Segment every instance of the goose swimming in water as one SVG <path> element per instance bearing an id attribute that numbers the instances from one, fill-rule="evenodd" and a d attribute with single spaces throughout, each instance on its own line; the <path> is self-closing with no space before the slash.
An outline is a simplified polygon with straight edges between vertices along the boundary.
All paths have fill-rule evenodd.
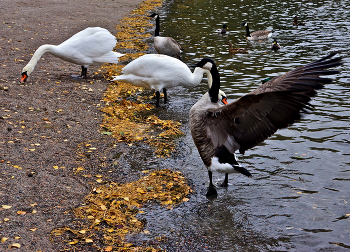
<path id="1" fill-rule="evenodd" d="M 117 41 L 114 35 L 113 35 L 106 29 L 98 27 L 89 27 L 79 32 L 59 45 L 48 45 L 48 44 L 40 46 L 35 52 L 28 64 L 23 68 L 21 82 L 24 83 L 33 71 L 37 63 L 43 54 L 47 52 L 52 54 L 57 57 L 69 62 L 80 65 L 82 69 L 80 77 L 83 78 L 87 78 L 87 69 L 89 65 L 98 65 L 106 63 L 112 63 L 117 64 L 120 57 L 125 55 L 111 50 L 116 46 Z M 77 75 L 72 77 L 78 77 Z"/>
<path id="2" fill-rule="evenodd" d="M 130 83 L 136 86 L 142 87 L 156 91 L 156 106 L 159 107 L 160 97 L 160 92 L 163 88 L 164 96 L 164 103 L 167 103 L 167 95 L 166 90 L 173 87 L 180 86 L 192 87 L 200 84 L 204 73 L 210 74 L 209 70 L 203 68 L 203 64 L 202 61 L 196 64 L 193 74 L 188 66 L 180 60 L 163 54 L 146 54 L 134 60 L 125 66 L 122 70 L 122 75 L 114 77 L 113 81 L 122 81 Z"/>
<path id="3" fill-rule="evenodd" d="M 176 40 L 170 37 L 164 37 L 160 36 L 160 26 L 159 15 L 155 13 L 154 13 L 149 16 L 150 17 L 156 20 L 156 27 L 154 37 L 154 46 L 157 53 L 166 55 L 174 57 L 181 59 L 181 53 L 184 49 L 178 43 Z"/>
<path id="4" fill-rule="evenodd" d="M 210 181 L 207 196 L 216 196 L 217 192 L 212 180 L 212 172 L 226 173 L 222 186 L 228 186 L 228 173 L 241 173 L 249 177 L 252 176 L 250 172 L 237 163 L 234 152 L 238 150 L 242 155 L 247 150 L 259 144 L 272 135 L 279 129 L 285 128 L 292 124 L 301 117 L 300 111 L 313 108 L 309 102 L 316 94 L 316 90 L 323 88 L 324 84 L 332 82 L 330 78 L 321 78 L 320 75 L 331 75 L 339 73 L 339 71 L 326 69 L 342 65 L 340 56 L 332 59 L 335 53 L 334 53 L 313 62 L 297 68 L 280 76 L 274 78 L 266 82 L 256 89 L 227 105 L 220 105 L 220 77 L 215 63 L 209 59 L 204 67 L 211 71 L 212 81 L 209 91 L 191 108 L 189 117 L 191 134 L 202 160 L 208 169 L 208 173 Z"/>
<path id="5" fill-rule="evenodd" d="M 293 21 L 293 25 L 296 26 L 305 26 L 305 23 L 303 22 L 298 21 L 298 16 L 295 16 Z"/>
<path id="6" fill-rule="evenodd" d="M 246 39 L 251 40 L 261 40 L 266 39 L 272 36 L 273 30 L 269 30 L 255 31 L 251 33 L 250 33 L 248 24 L 247 22 L 243 22 L 241 26 L 245 26 L 246 30 Z"/>

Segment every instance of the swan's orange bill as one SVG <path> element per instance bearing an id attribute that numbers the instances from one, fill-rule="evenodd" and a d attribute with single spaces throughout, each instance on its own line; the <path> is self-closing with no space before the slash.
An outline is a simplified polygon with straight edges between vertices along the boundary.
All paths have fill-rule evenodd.
<path id="1" fill-rule="evenodd" d="M 22 73 L 22 77 L 20 81 L 23 83 L 26 82 L 28 75 L 26 73 Z"/>
<path id="2" fill-rule="evenodd" d="M 227 98 L 225 96 L 222 100 L 222 102 L 226 105 L 228 105 Z"/>

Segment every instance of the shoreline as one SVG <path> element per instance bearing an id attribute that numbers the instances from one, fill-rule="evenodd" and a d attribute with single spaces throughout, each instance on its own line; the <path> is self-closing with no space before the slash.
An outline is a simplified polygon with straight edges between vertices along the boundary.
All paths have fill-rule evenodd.
<path id="1" fill-rule="evenodd" d="M 2 71 L 0 82 L 0 97 L 1 101 L 0 116 L 0 197 L 1 201 L 0 212 L 0 239 L 1 237 L 0 250 L 6 251 L 20 247 L 19 251 L 58 251 L 66 248 L 64 241 L 54 242 L 50 239 L 50 232 L 55 228 L 78 222 L 71 210 L 82 204 L 85 196 L 89 193 L 91 184 L 96 182 L 101 175 L 116 181 L 124 181 L 136 178 L 137 174 L 112 173 L 103 169 L 116 153 L 110 149 L 115 140 L 98 132 L 103 118 L 100 109 L 103 95 L 109 83 L 96 66 L 89 67 L 87 81 L 72 81 L 70 75 L 80 73 L 80 67 L 61 60 L 49 54 L 43 54 L 34 71 L 25 85 L 18 85 L 22 68 L 27 64 L 35 50 L 42 44 L 59 44 L 77 32 L 89 26 L 99 26 L 107 29 L 113 34 L 117 33 L 115 28 L 119 21 L 137 7 L 142 1 L 138 0 L 126 1 L 59 1 L 45 1 L 25 2 L 4 0 L 0 4 L 4 14 L 2 16 L 4 28 L 1 36 L 2 44 L 0 48 Z M 83 163 L 86 176 L 80 177 L 74 175 Z M 127 144 L 119 143 L 120 152 L 128 153 Z"/>

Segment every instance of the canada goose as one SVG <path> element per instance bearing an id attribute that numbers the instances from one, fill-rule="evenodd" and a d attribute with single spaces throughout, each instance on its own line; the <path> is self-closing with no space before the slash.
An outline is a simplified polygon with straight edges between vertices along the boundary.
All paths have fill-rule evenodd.
<path id="1" fill-rule="evenodd" d="M 162 54 L 146 54 L 134 60 L 125 66 L 122 70 L 122 75 L 114 77 L 113 81 L 122 81 L 130 83 L 136 86 L 143 87 L 147 89 L 152 89 L 156 91 L 156 106 L 159 107 L 160 94 L 160 90 L 163 89 L 164 95 L 164 103 L 167 103 L 167 98 L 166 89 L 178 86 L 181 86 L 191 87 L 200 84 L 204 73 L 209 74 L 211 73 L 207 70 L 202 68 L 203 64 L 201 62 L 197 63 L 193 73 L 191 71 L 187 65 L 178 59 Z"/>
<path id="2" fill-rule="evenodd" d="M 106 29 L 98 27 L 89 27 L 79 32 L 59 45 L 48 45 L 48 44 L 40 46 L 35 52 L 28 64 L 23 68 L 21 82 L 25 82 L 30 74 L 32 73 L 37 63 L 42 55 L 47 52 L 52 54 L 57 57 L 69 62 L 80 65 L 82 69 L 80 77 L 85 78 L 87 77 L 87 69 L 89 65 L 97 65 L 105 63 L 113 63 L 117 64 L 119 59 L 123 54 L 112 51 L 117 42 L 116 38 Z"/>
<path id="3" fill-rule="evenodd" d="M 226 45 L 229 45 L 229 53 L 247 53 L 248 51 L 247 49 L 241 48 L 235 48 L 231 47 L 233 46 L 231 41 L 228 41 Z"/>
<path id="4" fill-rule="evenodd" d="M 245 26 L 246 28 L 246 39 L 251 40 L 259 40 L 266 39 L 272 36 L 273 30 L 253 31 L 255 32 L 250 33 L 248 24 L 247 22 L 243 22 L 241 26 Z"/>
<path id="5" fill-rule="evenodd" d="M 281 47 L 278 43 L 276 39 L 274 39 L 274 41 L 272 45 L 271 46 L 271 50 L 272 50 L 276 51 L 280 49 Z"/>
<path id="6" fill-rule="evenodd" d="M 217 29 L 216 32 L 218 33 L 225 34 L 227 32 L 228 28 L 229 27 L 225 24 L 224 24 L 222 29 Z"/>
<path id="7" fill-rule="evenodd" d="M 181 55 L 181 53 L 184 49 L 178 44 L 176 40 L 170 37 L 164 37 L 160 36 L 160 28 L 159 15 L 155 13 L 154 13 L 149 16 L 150 17 L 156 20 L 156 27 L 154 37 L 154 46 L 157 53 L 166 55 L 174 57 L 181 59 L 180 53 Z"/>
<path id="8" fill-rule="evenodd" d="M 301 117 L 300 111 L 313 108 L 309 102 L 316 93 L 315 89 L 322 89 L 323 85 L 332 81 L 328 78 L 320 78 L 319 75 L 330 75 L 339 73 L 339 71 L 325 69 L 342 65 L 340 57 L 329 59 L 335 56 L 335 52 L 327 56 L 306 65 L 297 68 L 278 77 L 271 79 L 256 89 L 233 102 L 225 106 L 219 104 L 218 94 L 220 87 L 220 77 L 214 61 L 209 60 L 205 67 L 210 70 L 212 78 L 212 84 L 208 92 L 191 108 L 189 117 L 191 133 L 195 144 L 204 163 L 208 169 L 210 183 L 206 196 L 213 196 L 217 195 L 216 189 L 212 182 L 212 172 L 215 171 L 226 174 L 222 186 L 228 186 L 228 173 L 241 173 L 249 177 L 251 173 L 239 165 L 233 153 L 238 150 L 242 155 L 247 150 L 259 144 L 279 130 L 292 124 Z"/>
<path id="9" fill-rule="evenodd" d="M 305 26 L 305 23 L 303 22 L 299 22 L 298 20 L 298 16 L 295 16 L 293 22 L 293 26 Z"/>

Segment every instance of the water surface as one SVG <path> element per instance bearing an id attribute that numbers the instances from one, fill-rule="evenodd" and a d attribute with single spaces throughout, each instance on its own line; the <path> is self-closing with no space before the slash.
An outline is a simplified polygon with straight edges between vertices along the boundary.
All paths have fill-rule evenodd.
<path id="1" fill-rule="evenodd" d="M 218 189 L 218 199 L 210 200 L 205 198 L 208 182 L 207 172 L 192 141 L 188 127 L 188 110 L 208 90 L 205 84 L 190 89 L 180 88 L 169 91 L 170 103 L 159 113 L 182 122 L 186 136 L 179 140 L 178 153 L 175 157 L 147 165 L 143 168 L 169 168 L 182 171 L 193 182 L 194 192 L 189 201 L 171 210 L 155 207 L 143 216 L 150 221 L 147 228 L 151 233 L 140 240 L 162 236 L 167 238 L 172 250 L 185 251 L 265 251 L 272 250 L 285 251 L 345 251 L 350 250 L 350 111 L 350 75 L 349 71 L 350 27 L 350 5 L 348 1 L 275 1 L 249 0 L 245 1 L 175 0 L 166 4 L 159 12 L 161 17 L 161 35 L 174 37 L 185 49 L 182 58 L 190 67 L 204 57 L 211 57 L 216 63 L 220 72 L 222 88 L 231 102 L 235 99 L 256 88 L 267 77 L 274 77 L 335 51 L 344 57 L 344 65 L 340 68 L 341 74 L 332 77 L 335 81 L 319 92 L 312 102 L 315 110 L 287 129 L 281 130 L 262 144 L 238 156 L 239 162 L 253 174 L 253 178 L 230 176 L 228 189 Z M 250 25 L 251 30 L 275 29 L 274 36 L 283 48 L 277 52 L 269 50 L 273 39 L 261 42 L 246 42 L 245 29 L 239 25 L 246 20 Z M 249 48 L 248 54 L 229 54 L 226 44 L 229 39 L 235 47 Z M 299 15 L 299 20 L 306 22 L 306 26 L 292 27 L 294 15 Z M 225 35 L 215 33 L 225 23 L 229 26 L 229 33 Z M 214 174 L 216 184 L 224 179 L 223 174 Z"/>

